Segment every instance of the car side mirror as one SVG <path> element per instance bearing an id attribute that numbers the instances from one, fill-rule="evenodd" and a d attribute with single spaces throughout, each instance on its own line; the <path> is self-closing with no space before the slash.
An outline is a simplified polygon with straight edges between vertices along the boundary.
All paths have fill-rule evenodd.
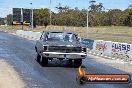
<path id="1" fill-rule="evenodd" d="M 81 38 L 79 37 L 78 36 L 77 41 L 81 42 Z"/>

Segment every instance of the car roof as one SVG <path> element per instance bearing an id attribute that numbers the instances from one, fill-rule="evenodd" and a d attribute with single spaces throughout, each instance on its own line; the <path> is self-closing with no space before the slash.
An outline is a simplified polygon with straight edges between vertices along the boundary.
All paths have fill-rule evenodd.
<path id="1" fill-rule="evenodd" d="M 58 30 L 47 30 L 43 32 L 62 32 L 67 33 L 76 34 L 78 33 L 73 32 L 69 32 Z"/>

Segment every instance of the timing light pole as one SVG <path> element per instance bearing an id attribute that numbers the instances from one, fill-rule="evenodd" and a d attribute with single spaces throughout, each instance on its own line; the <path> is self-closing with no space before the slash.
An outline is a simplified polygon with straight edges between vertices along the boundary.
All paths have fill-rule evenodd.
<path id="1" fill-rule="evenodd" d="M 89 10 L 87 8 L 87 36 L 88 34 L 88 18 Z"/>
<path id="2" fill-rule="evenodd" d="M 21 8 L 21 19 L 22 29 L 23 31 L 23 8 Z"/>
<path id="3" fill-rule="evenodd" d="M 31 17 L 31 26 L 33 30 L 33 8 L 31 8 L 32 13 L 30 14 L 32 14 Z M 29 4 L 32 6 L 32 3 Z"/>
<path id="4" fill-rule="evenodd" d="M 50 27 L 52 25 L 51 22 L 51 0 L 50 1 Z"/>

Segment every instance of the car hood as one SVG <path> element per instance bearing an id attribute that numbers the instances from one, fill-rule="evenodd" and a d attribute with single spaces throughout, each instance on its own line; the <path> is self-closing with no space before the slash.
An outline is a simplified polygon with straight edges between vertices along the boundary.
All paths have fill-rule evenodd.
<path id="1" fill-rule="evenodd" d="M 44 45 L 55 46 L 68 46 L 81 47 L 81 46 L 80 42 L 73 42 L 61 41 L 47 41 L 43 43 Z"/>

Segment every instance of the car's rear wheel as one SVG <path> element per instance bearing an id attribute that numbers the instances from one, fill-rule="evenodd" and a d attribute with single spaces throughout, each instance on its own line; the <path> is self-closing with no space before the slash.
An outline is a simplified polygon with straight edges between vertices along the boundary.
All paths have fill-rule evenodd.
<path id="1" fill-rule="evenodd" d="M 49 65 L 48 64 L 48 58 L 44 57 L 42 57 L 41 64 L 43 66 Z"/>
<path id="2" fill-rule="evenodd" d="M 40 62 L 41 57 L 38 53 L 37 56 L 37 62 Z"/>
<path id="3" fill-rule="evenodd" d="M 75 59 L 74 62 L 74 67 L 78 67 L 82 65 L 82 59 Z"/>

